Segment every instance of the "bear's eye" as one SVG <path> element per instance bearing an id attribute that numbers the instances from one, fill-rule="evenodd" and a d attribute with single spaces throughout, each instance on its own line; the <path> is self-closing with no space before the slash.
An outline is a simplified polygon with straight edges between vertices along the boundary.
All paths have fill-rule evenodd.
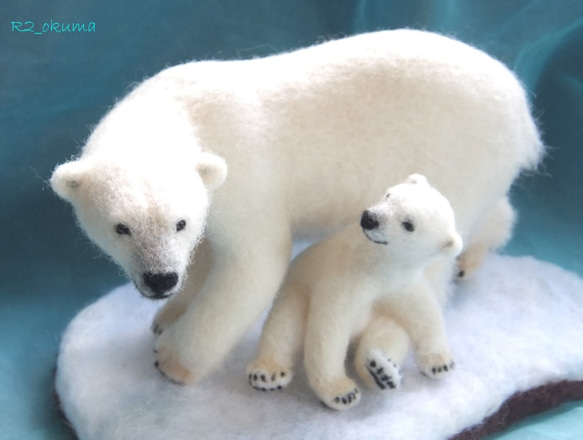
<path id="1" fill-rule="evenodd" d="M 130 231 L 129 227 L 123 224 L 119 223 L 120 224 L 117 224 L 115 229 L 117 234 L 122 235 L 131 235 L 131 231 Z"/>
<path id="2" fill-rule="evenodd" d="M 413 223 L 409 220 L 406 220 L 402 222 L 402 225 L 405 230 L 409 232 L 413 232 L 415 229 L 415 227 Z"/>
<path id="3" fill-rule="evenodd" d="M 184 220 L 180 220 L 176 225 L 176 231 L 179 232 L 185 229 L 186 225 L 186 221 Z"/>
<path id="4" fill-rule="evenodd" d="M 388 193 L 385 195 L 385 199 L 388 199 L 390 197 L 390 193 Z"/>

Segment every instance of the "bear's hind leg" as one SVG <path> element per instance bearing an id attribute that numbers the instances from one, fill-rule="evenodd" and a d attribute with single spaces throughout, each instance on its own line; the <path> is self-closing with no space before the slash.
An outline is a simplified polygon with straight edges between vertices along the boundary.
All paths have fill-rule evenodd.
<path id="1" fill-rule="evenodd" d="M 396 389 L 400 387 L 402 382 L 402 375 L 400 367 L 408 354 L 409 348 L 409 339 L 402 327 L 389 317 L 378 313 L 374 313 L 371 321 L 362 334 L 358 343 L 355 358 L 355 367 L 360 377 L 369 387 L 384 390 Z"/>
<path id="2" fill-rule="evenodd" d="M 255 360 L 248 365 L 247 370 L 249 384 L 254 388 L 261 391 L 271 391 L 284 388 L 291 382 L 293 375 L 293 368 L 301 353 L 305 332 L 307 308 L 307 298 L 305 292 L 300 291 L 296 286 L 284 285 L 282 292 L 275 302 L 262 331 L 258 352 Z"/>
<path id="3" fill-rule="evenodd" d="M 503 197 L 497 203 L 484 218 L 476 231 L 462 253 L 458 258 L 458 277 L 464 279 L 468 278 L 482 265 L 483 261 L 489 252 L 494 251 L 503 246 L 509 240 L 515 220 L 515 213 L 507 197 Z"/>

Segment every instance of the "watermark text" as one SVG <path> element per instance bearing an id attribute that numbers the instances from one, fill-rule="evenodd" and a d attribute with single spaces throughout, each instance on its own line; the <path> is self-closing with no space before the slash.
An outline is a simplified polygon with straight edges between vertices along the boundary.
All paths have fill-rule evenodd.
<path id="1" fill-rule="evenodd" d="M 16 33 L 27 33 L 37 35 L 43 35 L 49 33 L 92 33 L 96 32 L 96 22 L 80 23 L 63 23 L 52 19 L 37 27 L 36 23 L 32 21 L 11 21 L 11 32 Z"/>

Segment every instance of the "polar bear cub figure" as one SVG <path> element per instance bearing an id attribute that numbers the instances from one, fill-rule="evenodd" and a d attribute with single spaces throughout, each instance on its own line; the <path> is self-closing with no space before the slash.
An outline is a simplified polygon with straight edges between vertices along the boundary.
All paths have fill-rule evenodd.
<path id="1" fill-rule="evenodd" d="M 323 403 L 334 409 L 346 409 L 357 404 L 361 394 L 356 383 L 345 374 L 345 361 L 350 340 L 357 340 L 356 370 L 364 381 L 381 389 L 399 388 L 401 381 L 400 366 L 408 353 L 411 340 L 419 369 L 429 377 L 438 378 L 453 369 L 454 364 L 445 333 L 441 307 L 445 298 L 438 297 L 449 280 L 442 276 L 444 265 L 453 268 L 456 257 L 462 249 L 462 240 L 456 229 L 454 212 L 448 200 L 428 183 L 424 176 L 416 174 L 408 177 L 405 182 L 389 188 L 382 202 L 363 212 L 360 225 L 355 224 L 304 251 L 293 263 L 263 330 L 257 359 L 248 366 L 249 384 L 262 391 L 281 389 L 291 382 L 295 365 L 303 347 L 306 373 L 311 386 Z"/>

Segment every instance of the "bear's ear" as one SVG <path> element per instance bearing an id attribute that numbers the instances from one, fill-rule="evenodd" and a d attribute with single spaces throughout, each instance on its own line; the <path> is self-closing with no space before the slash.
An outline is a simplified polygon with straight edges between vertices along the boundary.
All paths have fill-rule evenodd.
<path id="1" fill-rule="evenodd" d="M 224 159 L 211 153 L 202 153 L 199 157 L 196 168 L 202 179 L 206 187 L 210 189 L 215 189 L 221 186 L 225 181 L 227 174 L 227 165 Z"/>
<path id="2" fill-rule="evenodd" d="M 444 243 L 442 248 L 442 252 L 446 255 L 453 257 L 457 256 L 461 253 L 463 246 L 463 242 L 461 236 L 455 231 L 453 231 L 448 239 Z"/>
<path id="3" fill-rule="evenodd" d="M 80 186 L 82 186 L 87 167 L 81 161 L 71 161 L 58 166 L 54 171 L 50 180 L 50 184 L 57 195 L 70 202 L 72 201 Z"/>
<path id="4" fill-rule="evenodd" d="M 427 181 L 426 177 L 420 174 L 412 174 L 406 179 L 406 183 L 413 184 L 420 184 L 429 185 L 428 181 Z"/>

